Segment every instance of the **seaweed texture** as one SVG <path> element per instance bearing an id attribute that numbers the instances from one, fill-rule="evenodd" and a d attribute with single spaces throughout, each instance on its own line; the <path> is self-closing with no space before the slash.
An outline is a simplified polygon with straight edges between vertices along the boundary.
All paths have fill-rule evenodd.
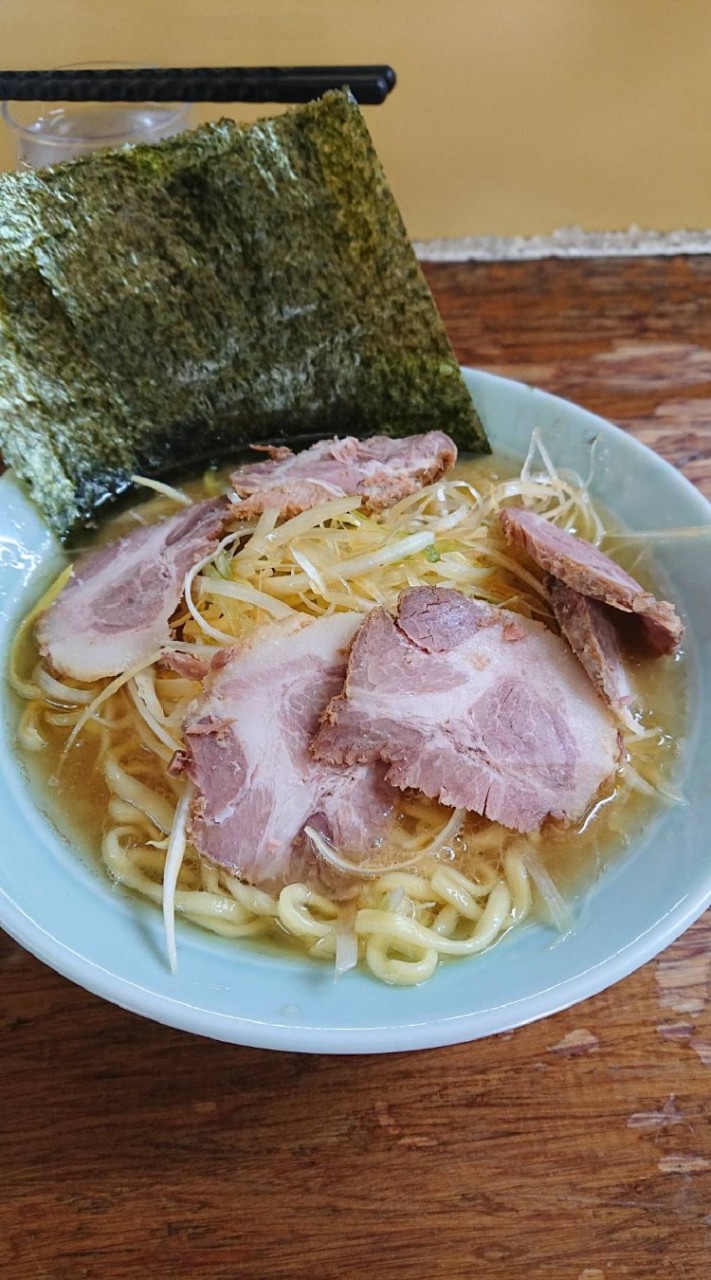
<path id="1" fill-rule="evenodd" d="M 433 428 L 445 429 L 464 450 L 487 449 L 486 439 L 355 100 L 344 91 L 248 127 L 223 120 L 159 143 L 100 152 L 49 169 L 0 175 L 0 447 L 60 536 L 92 520 L 102 503 L 125 488 L 133 471 L 151 474 L 246 447 L 247 443 L 350 433 L 403 435 Z"/>

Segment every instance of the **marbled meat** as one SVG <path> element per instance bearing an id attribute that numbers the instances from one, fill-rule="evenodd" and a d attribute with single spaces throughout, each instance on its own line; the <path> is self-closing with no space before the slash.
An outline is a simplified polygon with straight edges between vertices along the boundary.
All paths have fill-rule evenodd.
<path id="1" fill-rule="evenodd" d="M 539 566 L 581 594 L 602 602 L 637 619 L 640 645 L 656 656 L 672 653 L 677 648 L 683 634 L 683 626 L 671 604 L 657 599 L 603 552 L 585 540 L 558 528 L 544 517 L 521 508 L 505 508 L 500 515 L 501 526 L 509 543 L 522 547 Z"/>
<path id="2" fill-rule="evenodd" d="M 215 548 L 231 509 L 225 497 L 196 503 L 172 517 L 150 525 L 141 525 L 119 540 L 79 558 L 71 580 L 38 621 L 37 634 L 40 651 L 56 672 L 85 682 L 116 675 L 145 660 L 171 639 L 169 621 L 181 598 L 186 573 Z"/>
<path id="3" fill-rule="evenodd" d="M 604 783 L 613 775 L 619 753 L 619 737 L 613 718 L 564 641 L 537 622 L 441 588 L 417 587 L 401 593 L 396 616 L 383 608 L 374 609 L 361 628 L 351 649 L 344 689 L 330 702 L 313 745 L 314 757 L 331 765 L 386 762 L 388 782 L 400 788 L 414 788 L 448 805 L 466 808 L 521 832 L 536 830 L 548 815 L 569 822 L 583 815 Z"/>
<path id="4" fill-rule="evenodd" d="M 562 634 L 581 663 L 601 697 L 618 713 L 623 712 L 632 700 L 632 691 L 625 669 L 617 630 L 611 618 L 612 610 L 602 603 L 578 592 L 550 574 L 547 581 L 550 603 Z"/>
<path id="5" fill-rule="evenodd" d="M 235 511 L 242 518 L 257 515 L 267 508 L 278 507 L 282 516 L 289 517 L 339 496 L 362 496 L 362 510 L 373 512 L 384 509 L 438 479 L 454 465 L 458 451 L 452 440 L 439 430 L 426 433 L 397 439 L 377 436 L 362 440 L 352 437 L 322 441 L 295 455 L 287 448 L 254 446 L 269 454 L 268 460 L 244 465 L 233 472 L 230 479 L 237 496 Z"/>
<path id="6" fill-rule="evenodd" d="M 380 763 L 332 766 L 313 760 L 308 748 L 326 705 L 343 684 L 348 648 L 363 619 L 358 613 L 344 613 L 311 620 L 304 617 L 268 624 L 254 632 L 249 642 L 218 653 L 199 697 L 190 704 L 184 724 L 185 751 L 172 770 L 184 769 L 198 790 L 190 822 L 190 837 L 201 855 L 245 880 L 273 891 L 298 880 L 333 891 L 333 879 L 319 865 L 303 833 L 308 824 L 353 859 L 378 845 L 390 823 L 397 794 L 384 781 L 385 768 Z"/>

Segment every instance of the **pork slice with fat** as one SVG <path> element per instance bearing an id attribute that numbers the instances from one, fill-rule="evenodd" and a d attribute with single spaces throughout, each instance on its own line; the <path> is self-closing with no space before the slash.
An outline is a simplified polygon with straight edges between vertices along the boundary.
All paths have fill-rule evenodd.
<path id="1" fill-rule="evenodd" d="M 174 516 L 150 525 L 140 526 L 121 539 L 79 558 L 71 580 L 38 621 L 37 635 L 41 653 L 58 673 L 84 681 L 117 675 L 146 659 L 170 640 L 169 620 L 180 600 L 186 573 L 215 547 L 231 510 L 225 497 L 198 502 Z"/>
<path id="2" fill-rule="evenodd" d="M 674 652 L 683 635 L 683 626 L 670 602 L 658 600 L 607 555 L 585 540 L 558 528 L 544 517 L 520 508 L 505 508 L 500 515 L 500 524 L 509 543 L 522 547 L 539 566 L 579 593 L 633 616 L 638 620 L 639 641 L 649 652 L 658 656 Z"/>
<path id="3" fill-rule="evenodd" d="M 616 628 L 611 619 L 611 611 L 608 606 L 581 594 L 549 574 L 547 585 L 553 612 L 563 634 L 600 695 L 615 711 L 622 712 L 632 700 L 632 691 L 625 669 Z"/>
<path id="4" fill-rule="evenodd" d="M 383 509 L 439 478 L 454 465 L 457 455 L 456 445 L 440 430 L 398 439 L 377 436 L 362 440 L 352 437 L 322 441 L 297 454 L 283 447 L 262 449 L 270 454 L 270 459 L 241 466 L 229 477 L 239 500 L 234 509 L 241 518 L 260 514 L 265 508 L 278 507 L 283 516 L 289 517 L 339 496 L 362 496 L 364 510 L 373 512 Z"/>
<path id="5" fill-rule="evenodd" d="M 312 759 L 308 748 L 326 705 L 343 684 L 348 648 L 363 619 L 359 614 L 340 614 L 314 620 L 291 618 L 259 628 L 247 643 L 220 653 L 207 677 L 202 694 L 190 705 L 184 722 L 185 754 L 179 762 L 199 791 L 190 820 L 190 836 L 200 854 L 249 882 L 273 891 L 297 880 L 333 891 L 333 880 L 321 868 L 304 837 L 304 827 L 311 825 L 352 859 L 377 845 L 390 823 L 396 793 L 385 782 L 383 765 L 330 766 Z"/>
<path id="6" fill-rule="evenodd" d="M 447 805 L 469 809 L 520 831 L 535 830 L 548 815 L 570 822 L 580 817 L 615 770 L 620 743 L 614 721 L 565 643 L 540 624 L 442 588 L 417 587 L 401 593 L 395 618 L 382 607 L 370 613 L 352 645 L 344 690 L 330 702 L 312 746 L 316 758 L 331 764 L 382 761 L 388 764 L 387 781 L 401 788 L 415 788 Z"/>

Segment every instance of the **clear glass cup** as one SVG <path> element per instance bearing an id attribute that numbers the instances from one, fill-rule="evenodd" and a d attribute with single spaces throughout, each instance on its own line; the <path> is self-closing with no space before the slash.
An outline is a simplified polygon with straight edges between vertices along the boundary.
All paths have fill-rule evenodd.
<path id="1" fill-rule="evenodd" d="M 2 103 L 2 117 L 14 135 L 19 164 L 36 167 L 53 164 L 97 149 L 120 146 L 126 143 L 153 142 L 181 132 L 189 127 L 191 104 L 177 103 L 125 102 L 56 102 L 8 101 Z M 134 64 L 98 62 L 77 64 L 57 69 L 68 70 L 131 69 Z"/>

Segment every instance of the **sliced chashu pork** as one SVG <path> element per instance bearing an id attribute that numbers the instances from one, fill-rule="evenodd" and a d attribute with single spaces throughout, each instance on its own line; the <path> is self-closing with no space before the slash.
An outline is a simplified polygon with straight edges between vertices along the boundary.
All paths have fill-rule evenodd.
<path id="1" fill-rule="evenodd" d="M 37 635 L 41 653 L 57 673 L 85 681 L 116 675 L 147 659 L 170 639 L 169 620 L 181 597 L 186 573 L 215 547 L 231 510 L 226 498 L 216 498 L 194 504 L 176 515 L 151 525 L 140 526 L 121 539 L 79 558 L 71 580 L 38 622 Z"/>
<path id="2" fill-rule="evenodd" d="M 273 890 L 295 881 L 335 887 L 314 858 L 303 832 L 308 824 L 353 858 L 377 846 L 390 824 L 396 792 L 384 783 L 383 765 L 330 766 L 313 760 L 308 748 L 328 701 L 342 688 L 348 648 L 363 618 L 357 614 L 339 614 L 310 621 L 303 616 L 267 625 L 254 632 L 249 642 L 220 653 L 205 681 L 203 692 L 189 707 L 184 724 L 185 753 L 175 766 L 184 769 L 199 791 L 190 822 L 190 837 L 200 854 L 251 883 Z"/>
<path id="3" fill-rule="evenodd" d="M 611 617 L 612 611 L 609 607 L 574 590 L 558 579 L 549 574 L 547 585 L 551 605 L 562 634 L 581 663 L 601 697 L 618 713 L 623 713 L 632 700 L 633 694 L 625 669 L 616 628 Z"/>
<path id="4" fill-rule="evenodd" d="M 238 499 L 235 509 L 241 518 L 259 514 L 266 508 L 278 507 L 282 515 L 289 517 L 341 495 L 362 496 L 362 510 L 378 511 L 440 478 L 456 462 L 457 450 L 452 440 L 439 430 L 398 439 L 377 436 L 362 440 L 351 437 L 320 442 L 296 455 L 287 448 L 256 447 L 270 455 L 267 460 L 244 465 L 233 472 L 230 478 Z"/>
<path id="5" fill-rule="evenodd" d="M 537 623 L 446 589 L 423 587 L 406 590 L 400 597 L 396 617 L 381 607 L 369 614 L 352 647 L 344 689 L 329 705 L 312 748 L 317 759 L 333 764 L 385 761 L 387 781 L 401 788 L 414 788 L 449 805 L 469 809 L 522 832 L 537 829 L 548 814 L 568 822 L 580 818 L 614 771 L 620 748 L 615 722 L 564 641 Z"/>
<path id="6" fill-rule="evenodd" d="M 617 564 L 592 544 L 558 528 L 542 516 L 520 508 L 505 508 L 500 515 L 501 526 L 509 543 L 522 547 L 540 567 L 579 593 L 625 613 L 637 620 L 640 642 L 654 655 L 670 654 L 677 647 L 683 634 L 683 626 L 671 603 L 658 600 Z"/>

